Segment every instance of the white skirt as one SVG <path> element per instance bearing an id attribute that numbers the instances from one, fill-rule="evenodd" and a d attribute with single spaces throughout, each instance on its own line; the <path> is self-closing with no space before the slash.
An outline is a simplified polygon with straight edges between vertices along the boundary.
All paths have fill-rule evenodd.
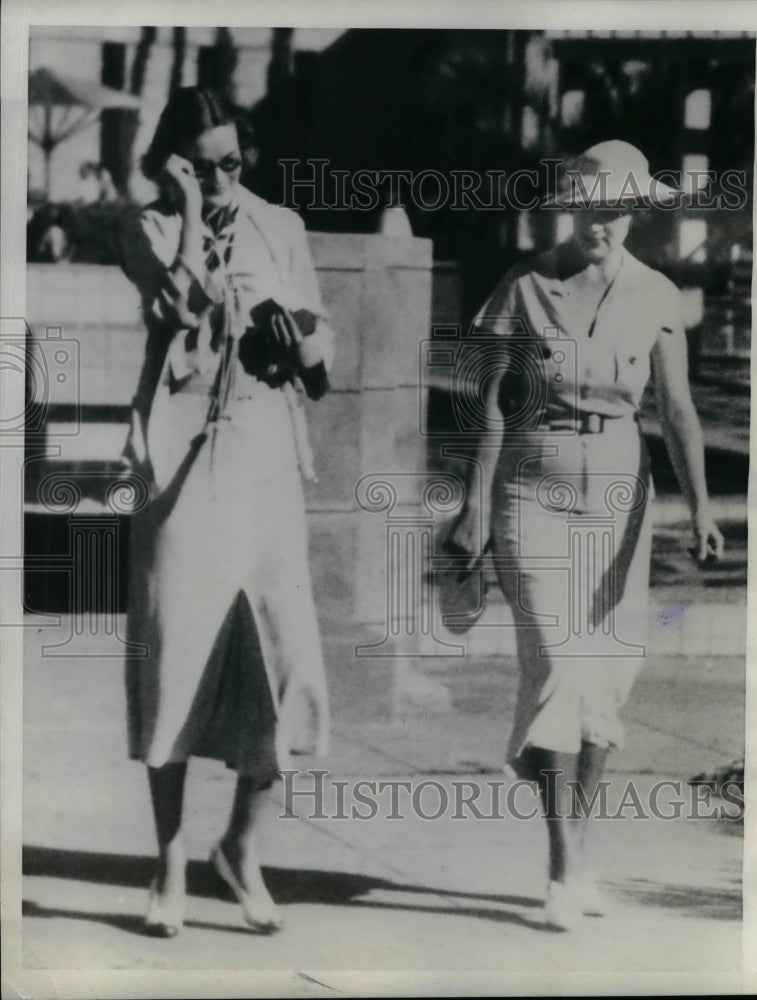
<path id="1" fill-rule="evenodd" d="M 230 420 L 221 420 L 200 445 L 187 449 L 188 429 L 202 426 L 209 398 L 187 392 L 158 396 L 151 417 L 150 456 L 156 470 L 178 469 L 170 485 L 132 519 L 128 638 L 143 648 L 129 658 L 126 671 L 130 756 L 155 767 L 195 755 L 221 759 L 238 771 L 268 783 L 286 763 L 292 734 L 289 730 L 289 709 L 304 692 L 320 724 L 311 741 L 318 753 L 325 750 L 327 719 L 326 681 L 309 573 L 304 505 L 290 412 L 282 391 L 257 382 L 252 397 L 234 401 Z"/>
<path id="2" fill-rule="evenodd" d="M 648 458 L 637 424 L 628 418 L 607 422 L 605 434 L 564 437 L 550 433 L 536 433 L 504 448 L 496 474 L 492 500 L 493 558 L 501 587 L 513 613 L 517 634 L 520 679 L 514 723 L 508 747 L 508 762 L 519 770 L 521 752 L 529 746 L 577 754 L 583 741 L 603 746 L 623 746 L 623 729 L 619 714 L 645 661 L 648 625 L 647 607 L 652 527 L 650 496 L 652 492 Z"/>

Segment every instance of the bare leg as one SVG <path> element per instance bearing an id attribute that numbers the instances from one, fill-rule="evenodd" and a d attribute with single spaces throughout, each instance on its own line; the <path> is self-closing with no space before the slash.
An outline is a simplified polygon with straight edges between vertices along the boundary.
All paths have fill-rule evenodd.
<path id="1" fill-rule="evenodd" d="M 608 911 L 608 902 L 598 885 L 597 876 L 601 861 L 602 842 L 600 821 L 589 808 L 579 821 L 581 829 L 579 841 L 580 859 L 580 876 L 583 913 L 594 916 L 604 916 Z M 589 806 L 603 774 L 608 753 L 608 748 L 583 741 L 578 759 L 578 778 L 587 804 Z"/>
<path id="2" fill-rule="evenodd" d="M 186 856 L 181 834 L 183 796 L 186 772 L 186 763 L 170 763 L 158 768 L 149 767 L 148 772 L 159 851 L 157 869 L 151 888 L 147 914 L 145 918 L 145 930 L 149 935 L 164 938 L 170 938 L 176 935 L 183 924 Z"/>
<path id="3" fill-rule="evenodd" d="M 581 916 L 581 904 L 575 890 L 579 863 L 579 823 L 574 812 L 574 791 L 572 786 L 576 779 L 578 755 L 531 746 L 528 755 L 531 771 L 539 786 L 547 826 L 549 849 L 549 881 L 545 903 L 545 923 L 552 929 L 569 930 L 576 926 Z"/>
<path id="4" fill-rule="evenodd" d="M 162 895 L 177 892 L 184 887 L 185 850 L 182 838 L 182 817 L 187 762 L 169 763 L 158 768 L 148 766 L 148 773 L 159 852 L 157 872 L 157 891 Z"/>
<path id="5" fill-rule="evenodd" d="M 258 781 L 250 776 L 239 775 L 228 827 L 219 845 L 222 857 L 216 856 L 216 867 L 227 863 L 233 881 L 229 882 L 242 905 L 245 918 L 251 926 L 264 931 L 274 930 L 281 926 L 281 918 L 262 877 L 256 846 L 254 832 L 266 796 Z M 228 883 L 228 877 L 221 872 Z"/>
<path id="6" fill-rule="evenodd" d="M 235 875 L 247 892 L 253 892 L 257 883 L 262 882 L 254 837 L 254 829 L 267 795 L 256 780 L 248 776 L 238 775 L 233 804 L 228 826 L 221 843 L 222 849 Z"/>
<path id="7" fill-rule="evenodd" d="M 529 762 L 538 784 L 546 817 L 549 846 L 549 881 L 565 882 L 576 873 L 578 858 L 578 823 L 571 815 L 573 810 L 573 792 L 568 782 L 576 781 L 577 755 L 532 746 L 528 751 Z"/>
<path id="8" fill-rule="evenodd" d="M 583 792 L 586 802 L 590 803 L 604 772 L 609 748 L 584 741 L 578 756 L 577 767 L 577 780 Z M 579 840 L 583 866 L 590 870 L 595 867 L 598 838 L 597 818 L 591 815 L 591 811 L 587 810 L 586 815 L 581 816 Z"/>

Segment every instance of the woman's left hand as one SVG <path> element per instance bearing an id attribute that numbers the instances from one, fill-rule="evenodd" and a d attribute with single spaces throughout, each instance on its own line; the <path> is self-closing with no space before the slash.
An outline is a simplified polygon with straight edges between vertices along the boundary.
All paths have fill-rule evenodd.
<path id="1" fill-rule="evenodd" d="M 717 561 L 721 559 L 724 551 L 724 539 L 708 508 L 696 513 L 692 519 L 692 525 L 695 537 L 696 545 L 693 553 L 699 563 L 704 563 L 709 560 Z"/>
<path id="2" fill-rule="evenodd" d="M 178 328 L 196 329 L 200 321 L 200 317 L 190 309 L 188 302 L 187 295 L 180 290 L 172 273 L 167 273 L 162 286 L 159 291 L 158 296 L 162 309 L 163 317 L 173 325 Z"/>
<path id="3" fill-rule="evenodd" d="M 304 336 L 292 314 L 282 307 L 271 318 L 271 327 L 278 346 L 284 353 L 293 359 L 297 367 L 308 369 L 322 361 L 322 356 L 319 344 L 312 339 Z"/>

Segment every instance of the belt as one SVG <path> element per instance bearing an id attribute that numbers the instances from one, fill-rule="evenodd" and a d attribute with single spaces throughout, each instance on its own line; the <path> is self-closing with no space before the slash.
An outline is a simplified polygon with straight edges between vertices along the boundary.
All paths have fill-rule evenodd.
<path id="1" fill-rule="evenodd" d="M 212 381 L 199 378 L 192 377 L 184 384 L 175 389 L 172 395 L 180 394 L 185 395 L 190 395 L 209 396 L 213 385 Z"/>
<path id="2" fill-rule="evenodd" d="M 209 396 L 214 386 L 215 376 L 210 377 L 197 373 L 193 373 L 173 388 L 172 394 L 179 394 Z M 243 378 L 239 380 L 237 389 L 233 394 L 233 398 L 238 399 L 253 398 L 259 394 L 261 386 L 265 384 L 264 380 L 245 374 Z"/>
<path id="3" fill-rule="evenodd" d="M 580 411 L 574 417 L 556 418 L 542 422 L 537 429 L 541 431 L 569 432 L 581 435 L 600 434 L 604 433 L 607 423 L 623 419 L 622 417 L 611 417 L 600 413 Z M 637 416 L 635 413 L 632 419 L 637 420 Z"/>

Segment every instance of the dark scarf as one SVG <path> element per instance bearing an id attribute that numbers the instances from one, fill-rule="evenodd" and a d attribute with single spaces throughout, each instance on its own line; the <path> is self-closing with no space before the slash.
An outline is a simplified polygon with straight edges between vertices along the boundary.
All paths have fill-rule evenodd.
<path id="1" fill-rule="evenodd" d="M 202 219 L 212 235 L 205 234 L 203 238 L 203 252 L 205 256 L 205 265 L 208 272 L 213 275 L 223 262 L 224 266 L 228 266 L 232 255 L 236 220 L 239 207 L 237 201 L 221 207 L 203 206 Z M 219 350 L 224 340 L 226 327 L 226 306 L 223 299 L 219 304 L 212 307 L 210 312 L 211 338 L 211 348 L 215 353 Z"/>

